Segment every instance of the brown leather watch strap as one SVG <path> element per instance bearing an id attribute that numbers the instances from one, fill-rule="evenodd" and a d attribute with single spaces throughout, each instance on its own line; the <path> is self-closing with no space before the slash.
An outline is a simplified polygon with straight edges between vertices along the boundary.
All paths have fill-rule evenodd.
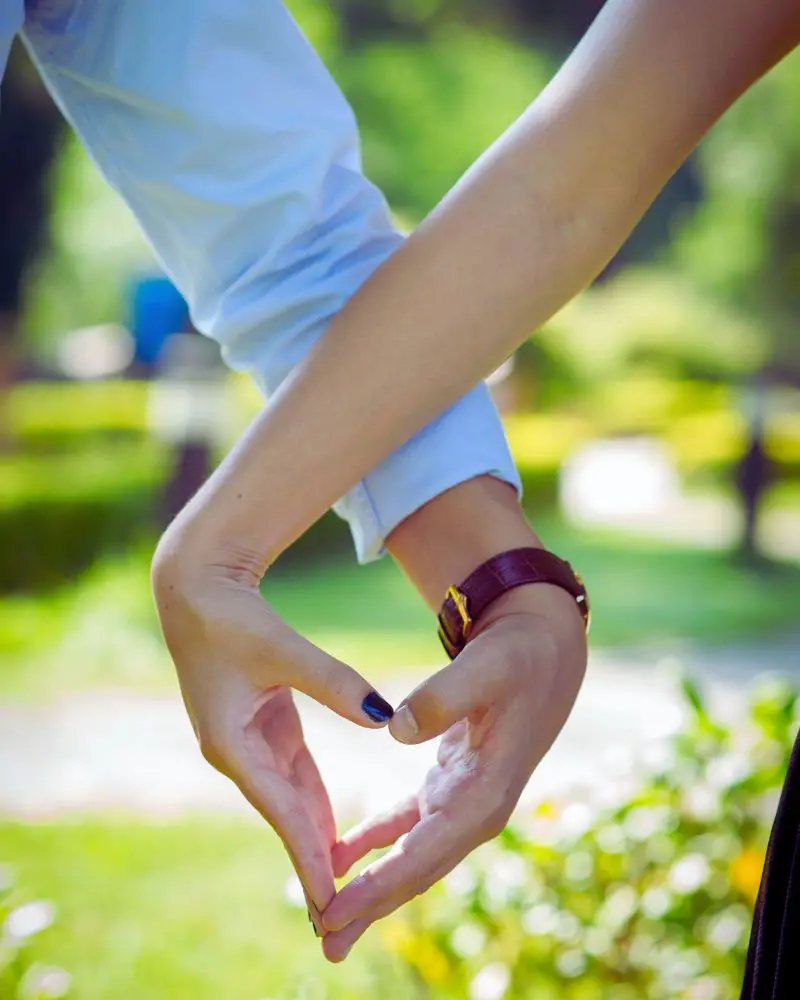
<path id="1" fill-rule="evenodd" d="M 464 648 L 475 625 L 488 606 L 509 590 L 528 584 L 543 583 L 561 587 L 574 597 L 588 629 L 590 618 L 589 604 L 585 586 L 570 564 L 544 549 L 523 548 L 505 551 L 483 563 L 457 587 L 450 587 L 438 618 L 440 639 L 449 656 L 453 658 Z"/>

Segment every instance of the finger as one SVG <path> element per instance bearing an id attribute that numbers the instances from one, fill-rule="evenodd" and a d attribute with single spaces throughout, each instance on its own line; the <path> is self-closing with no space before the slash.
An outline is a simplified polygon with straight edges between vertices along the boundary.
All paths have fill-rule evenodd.
<path id="1" fill-rule="evenodd" d="M 290 628 L 286 623 L 270 616 L 269 633 L 264 652 L 264 660 L 269 685 L 282 684 L 301 691 L 346 719 L 368 728 L 383 727 L 392 718 L 393 707 L 354 669 L 325 652 Z"/>
<path id="2" fill-rule="evenodd" d="M 484 641 L 481 634 L 456 659 L 419 685 L 397 709 L 389 726 L 392 736 L 400 742 L 407 744 L 421 743 L 441 735 L 476 710 L 492 702 L 507 684 L 509 669 L 508 659 L 492 656 L 492 644 Z"/>
<path id="3" fill-rule="evenodd" d="M 334 934 L 326 934 L 322 945 L 323 953 L 328 961 L 338 963 L 345 960 L 355 944 L 370 926 L 370 921 L 354 921 L 343 930 Z"/>
<path id="4" fill-rule="evenodd" d="M 336 894 L 329 846 L 315 816 L 311 816 L 299 801 L 296 790 L 278 775 L 259 762 L 249 759 L 231 768 L 231 776 L 246 798 L 279 835 L 304 889 L 318 910 L 322 911 Z"/>
<path id="5" fill-rule="evenodd" d="M 452 860 L 448 860 L 438 868 L 421 877 L 412 888 L 406 884 L 401 890 L 381 898 L 374 905 L 369 915 L 352 921 L 339 931 L 327 931 L 325 935 L 325 954 L 333 961 L 340 961 L 346 958 L 353 946 L 373 923 L 394 913 L 415 898 L 423 894 L 451 872 L 456 865 Z"/>
<path id="6" fill-rule="evenodd" d="M 334 875 L 338 878 L 343 877 L 352 866 L 372 850 L 391 846 L 402 836 L 406 834 L 418 823 L 420 818 L 417 796 L 412 796 L 391 811 L 367 820 L 350 830 L 332 848 L 332 860 Z"/>
<path id="7" fill-rule="evenodd" d="M 339 892 L 323 913 L 323 924 L 329 932 L 341 931 L 355 920 L 372 921 L 392 911 L 430 886 L 438 872 L 452 870 L 478 842 L 469 828 L 450 819 L 443 812 L 419 822 L 401 843 L 355 878 Z"/>
<path id="8" fill-rule="evenodd" d="M 337 840 L 336 822 L 329 796 L 316 764 L 308 749 L 304 748 L 300 752 L 295 760 L 295 784 L 301 788 L 315 807 L 317 820 L 321 831 L 329 848 L 333 848 Z"/>

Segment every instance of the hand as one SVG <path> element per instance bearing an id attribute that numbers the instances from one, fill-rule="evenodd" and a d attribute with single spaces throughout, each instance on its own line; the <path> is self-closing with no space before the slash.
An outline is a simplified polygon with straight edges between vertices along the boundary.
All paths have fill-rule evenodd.
<path id="1" fill-rule="evenodd" d="M 420 743 L 443 733 L 436 766 L 429 772 L 420 792 L 390 813 L 356 827 L 333 847 L 334 874 L 339 878 L 372 849 L 393 846 L 392 850 L 342 889 L 321 916 L 327 934 L 323 942 L 324 953 L 330 961 L 342 961 L 367 928 L 440 880 L 474 849 L 503 830 L 533 770 L 551 746 L 569 715 L 586 669 L 586 643 L 582 618 L 572 598 L 559 589 L 537 585 L 511 591 L 489 608 L 477 634 L 455 661 L 418 687 L 396 712 L 389 730 L 403 743 Z"/>
<path id="2" fill-rule="evenodd" d="M 163 634 L 176 666 L 185 704 L 204 756 L 216 768 L 230 778 L 281 837 L 314 911 L 322 910 L 334 895 L 331 850 L 337 838 L 331 805 L 315 763 L 308 750 L 290 688 L 297 688 L 354 723 L 375 729 L 388 723 L 392 709 L 359 674 L 301 637 L 276 616 L 259 594 L 257 574 L 252 573 L 243 554 L 204 554 L 200 548 L 167 536 L 159 548 L 153 565 L 153 587 Z"/>

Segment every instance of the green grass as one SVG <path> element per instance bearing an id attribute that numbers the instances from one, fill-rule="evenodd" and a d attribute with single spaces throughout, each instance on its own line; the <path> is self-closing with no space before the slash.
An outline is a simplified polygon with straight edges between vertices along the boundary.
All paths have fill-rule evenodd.
<path id="1" fill-rule="evenodd" d="M 757 575 L 736 564 L 728 553 L 678 547 L 617 534 L 572 530 L 552 517 L 536 519 L 545 544 L 570 559 L 586 580 L 593 603 L 592 643 L 598 646 L 636 644 L 679 638 L 713 642 L 760 636 L 795 625 L 800 595 L 800 570 L 786 566 Z M 47 596 L 6 598 L 0 601 L 0 693 L 41 698 L 93 687 L 114 686 L 146 691 L 175 689 L 173 670 L 160 638 L 148 588 L 147 552 L 143 550 L 97 566 L 74 585 Z M 349 560 L 331 560 L 313 568 L 291 569 L 289 565 L 269 576 L 263 591 L 276 610 L 303 634 L 374 679 L 408 667 L 433 667 L 444 662 L 429 611 L 389 559 L 361 568 Z"/>
<path id="2" fill-rule="evenodd" d="M 291 868 L 273 832 L 256 823 L 198 818 L 171 824 L 148 824 L 122 819 L 98 819 L 37 825 L 0 824 L 0 862 L 10 865 L 30 898 L 48 898 L 57 906 L 57 922 L 35 943 L 39 960 L 61 965 L 72 974 L 75 1000 L 262 1000 L 266 998 L 358 998 L 374 995 L 370 985 L 380 944 L 374 931 L 342 967 L 325 963 L 303 910 L 288 904 L 283 891 Z"/>

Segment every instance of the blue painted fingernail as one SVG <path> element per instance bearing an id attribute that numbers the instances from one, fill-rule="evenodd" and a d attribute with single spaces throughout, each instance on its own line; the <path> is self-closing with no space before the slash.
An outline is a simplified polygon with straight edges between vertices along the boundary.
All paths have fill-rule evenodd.
<path id="1" fill-rule="evenodd" d="M 378 693 L 373 691 L 366 697 L 362 703 L 362 708 L 366 715 L 373 721 L 382 723 L 387 722 L 391 719 L 394 713 L 392 706 L 381 697 Z"/>

